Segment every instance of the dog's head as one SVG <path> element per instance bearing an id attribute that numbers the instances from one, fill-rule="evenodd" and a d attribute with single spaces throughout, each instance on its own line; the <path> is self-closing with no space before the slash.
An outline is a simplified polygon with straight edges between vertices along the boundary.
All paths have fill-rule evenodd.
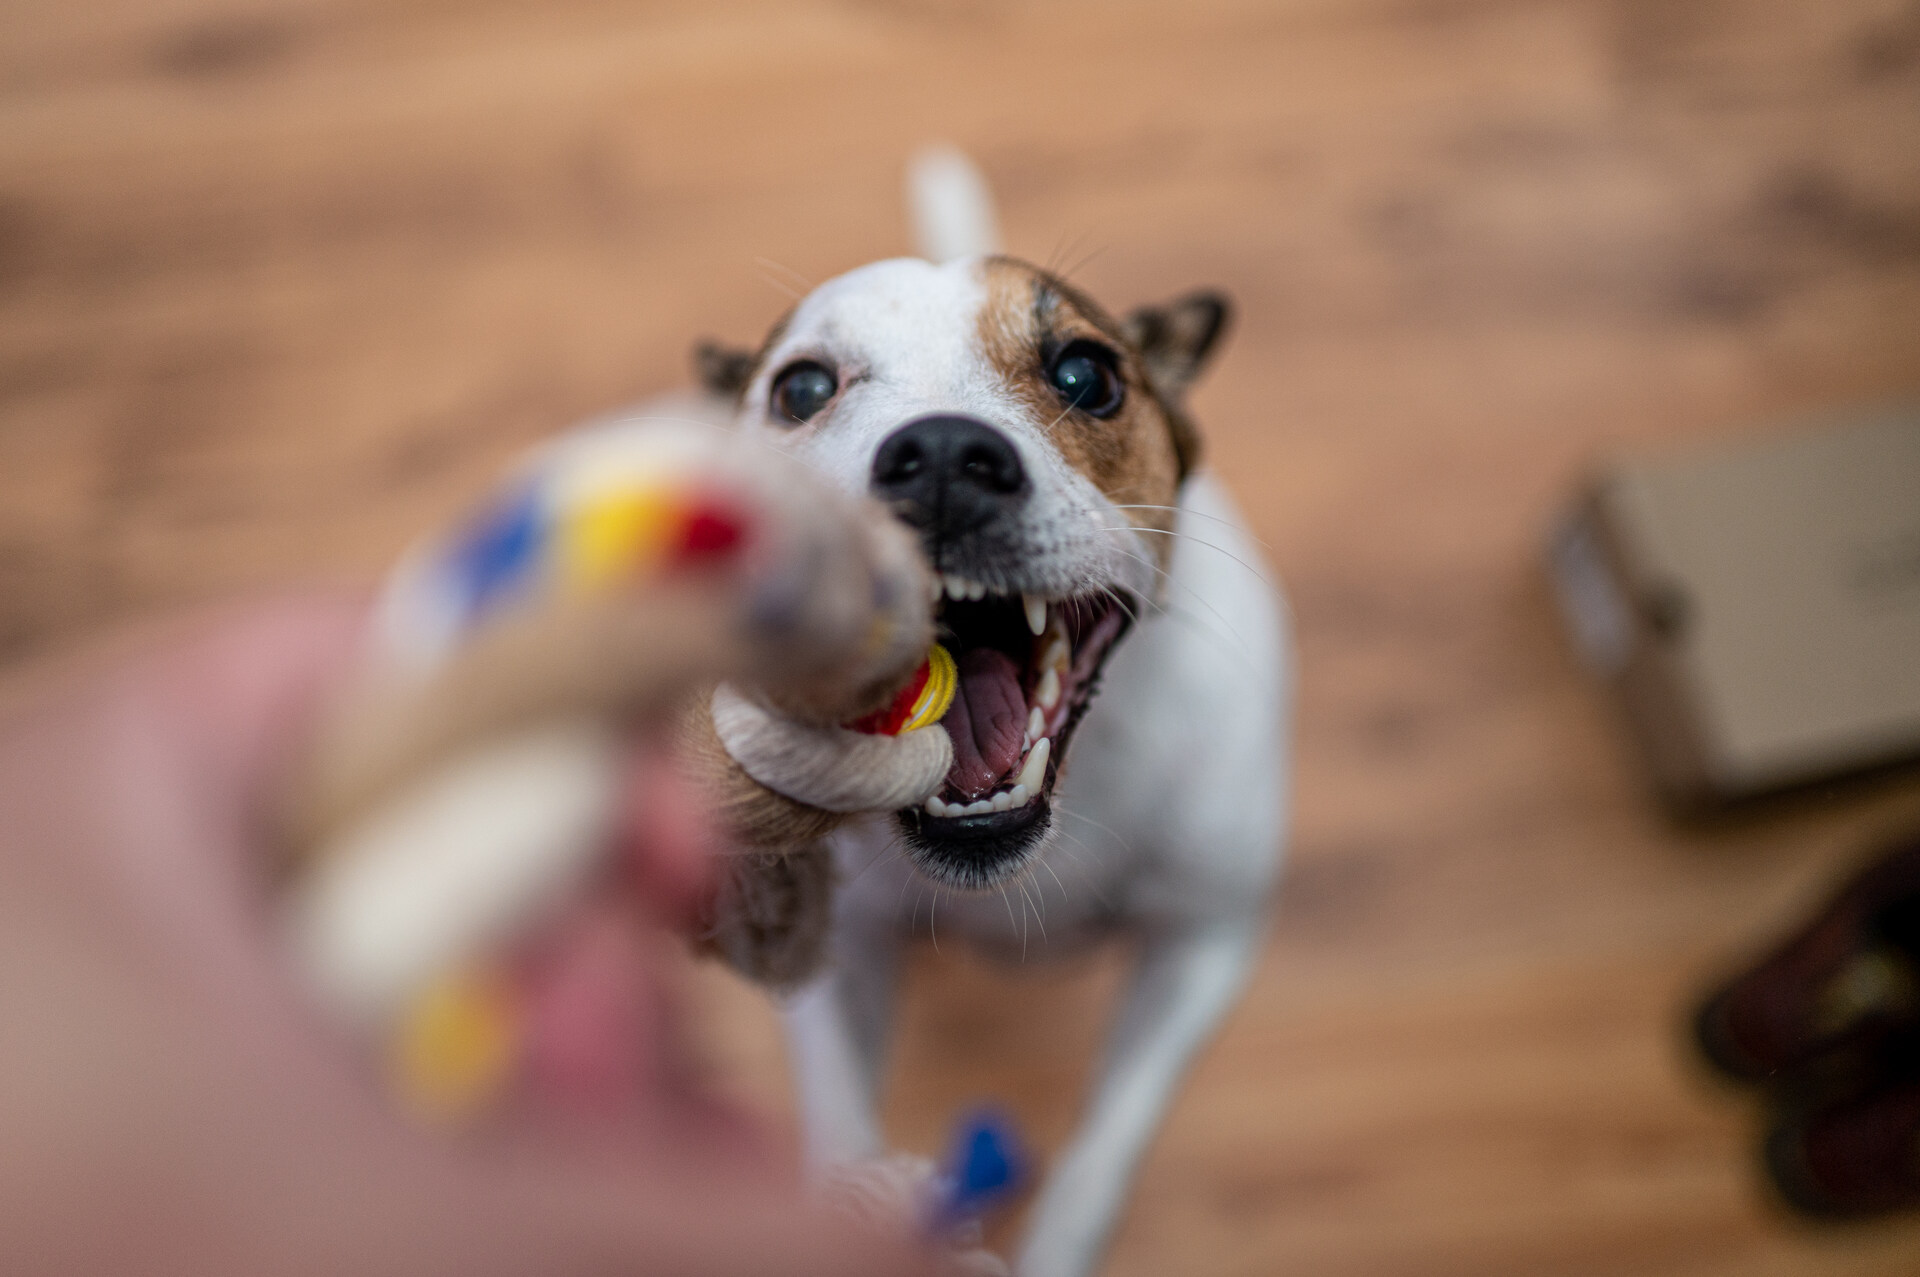
<path id="1" fill-rule="evenodd" d="M 961 688 L 943 723 L 953 740 L 955 761 L 942 793 L 898 817 L 918 868 L 950 886 L 981 887 L 1019 873 L 1050 827 L 1050 795 L 1105 660 L 1143 603 L 1160 595 L 1179 484 L 1197 459 L 1198 441 L 1182 409 L 1182 397 L 1222 331 L 1228 308 L 1215 294 L 1198 294 L 1115 321 L 1077 290 L 1044 271 L 1011 259 L 991 256 L 934 265 L 912 258 L 875 263 L 819 286 L 778 323 L 757 354 L 702 347 L 697 360 L 709 388 L 738 397 L 740 429 L 792 451 L 842 485 L 878 496 L 917 531 L 941 583 L 937 624 L 960 669 Z"/>

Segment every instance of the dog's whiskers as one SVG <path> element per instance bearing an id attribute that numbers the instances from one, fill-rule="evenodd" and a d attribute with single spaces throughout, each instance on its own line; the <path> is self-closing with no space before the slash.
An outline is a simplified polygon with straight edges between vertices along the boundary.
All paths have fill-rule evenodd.
<path id="1" fill-rule="evenodd" d="M 1040 928 L 1044 944 L 1048 943 L 1041 907 L 1033 904 L 1031 896 L 1027 891 L 1024 882 L 1018 884 L 1023 900 L 1023 920 L 1028 905 L 1032 905 L 1035 922 Z M 1022 945 L 1022 962 L 1026 959 L 1029 935 L 1023 928 Z"/>
<path id="2" fill-rule="evenodd" d="M 1220 628 L 1239 650 L 1236 655 L 1253 667 L 1256 663 L 1251 649 L 1243 637 L 1212 604 L 1197 592 L 1149 560 L 1120 549 L 1121 554 L 1138 561 L 1160 576 L 1171 586 L 1178 586 L 1210 612 L 1219 623 Z M 1201 627 L 1202 632 L 1209 632 L 1206 626 L 1201 625 L 1200 619 L 1189 612 L 1177 612 L 1163 605 L 1156 608 L 1161 615 L 1185 617 Z"/>
<path id="3" fill-rule="evenodd" d="M 1024 887 L 1016 880 L 1013 885 L 1019 888 L 1022 898 L 1022 905 L 1020 919 L 1021 949 L 1021 962 L 1025 963 L 1027 955 L 1029 930 L 1027 923 L 1028 908 L 1029 902 Z"/>
<path id="4" fill-rule="evenodd" d="M 917 931 L 917 923 L 918 907 L 925 894 L 928 884 L 926 880 L 915 876 L 903 880 L 900 894 L 904 896 L 905 885 L 913 884 L 917 887 L 915 899 L 910 912 L 909 921 L 909 932 Z"/>
<path id="5" fill-rule="evenodd" d="M 1042 860 L 1041 867 L 1045 868 L 1061 891 L 1064 908 L 1070 903 L 1070 897 L 1064 884 L 1057 873 L 1050 864 Z"/>
<path id="6" fill-rule="evenodd" d="M 1057 278 L 1063 282 L 1067 282 L 1076 274 L 1107 250 L 1108 245 L 1102 244 L 1096 246 L 1066 269 L 1055 273 Z"/>
<path id="7" fill-rule="evenodd" d="M 755 265 L 766 270 L 775 270 L 787 276 L 790 280 L 798 282 L 806 291 L 811 292 L 815 287 L 814 283 L 805 276 L 788 266 L 763 256 L 756 256 L 752 259 Z"/>
<path id="8" fill-rule="evenodd" d="M 1089 824 L 1109 835 L 1132 857 L 1137 854 L 1129 842 L 1111 827 L 1081 813 L 1056 807 L 1057 811 Z M 1082 847 L 1091 854 L 1091 850 L 1082 843 Z"/>
<path id="9" fill-rule="evenodd" d="M 796 291 L 789 286 L 765 271 L 760 271 L 759 275 L 763 282 L 796 303 L 803 300 L 804 295 Z"/>
<path id="10" fill-rule="evenodd" d="M 1184 507 L 1142 503 L 1110 503 L 1112 509 L 1125 510 L 1155 510 L 1175 513 L 1183 517 L 1201 518 L 1239 532 L 1270 553 L 1274 552 L 1271 545 L 1252 534 L 1250 530 L 1233 520 L 1207 514 Z"/>
<path id="11" fill-rule="evenodd" d="M 1205 603 L 1204 599 L 1189 586 L 1175 578 L 1171 573 L 1155 564 L 1151 560 L 1122 549 L 1118 552 L 1141 563 L 1164 579 L 1169 585 L 1178 586 L 1186 590 L 1198 601 Z M 1156 610 L 1161 614 L 1172 614 L 1164 605 L 1155 604 Z M 1225 618 L 1208 605 L 1218 618 L 1226 625 Z"/>
<path id="12" fill-rule="evenodd" d="M 1073 405 L 1069 404 L 1042 430 L 1042 434 L 1049 434 L 1073 409 Z"/>
<path id="13" fill-rule="evenodd" d="M 1045 261 L 1043 269 L 1046 274 L 1059 277 L 1059 265 L 1063 264 L 1073 252 L 1077 250 L 1088 234 L 1086 230 L 1070 231 L 1063 230 Z"/>
<path id="14" fill-rule="evenodd" d="M 1071 842 L 1071 848 L 1066 841 L 1054 844 L 1058 846 L 1062 853 L 1079 864 L 1087 864 L 1094 855 L 1093 849 L 1077 836 L 1063 829 L 1056 829 L 1058 836 Z M 1087 891 L 1093 896 L 1097 903 L 1110 910 L 1114 908 L 1114 904 L 1100 889 L 1092 878 L 1088 877 L 1084 880 Z"/>
<path id="15" fill-rule="evenodd" d="M 1110 598 L 1116 606 L 1126 613 L 1134 624 L 1138 624 L 1141 619 L 1140 614 L 1130 606 L 1125 596 L 1112 586 L 1104 584 L 1098 587 L 1098 592 Z"/>
<path id="16" fill-rule="evenodd" d="M 1190 541 L 1198 545 L 1211 549 L 1236 563 L 1270 588 L 1278 588 L 1261 570 L 1224 548 L 1189 533 L 1141 526 L 1129 523 L 1123 527 L 1108 527 L 1101 530 L 1112 533 L 1128 532 L 1157 534 Z"/>
<path id="17" fill-rule="evenodd" d="M 889 840 L 873 857 L 844 884 L 847 888 L 860 881 L 866 874 L 884 863 L 888 863 L 900 857 L 905 851 L 904 835 L 895 834 Z"/>

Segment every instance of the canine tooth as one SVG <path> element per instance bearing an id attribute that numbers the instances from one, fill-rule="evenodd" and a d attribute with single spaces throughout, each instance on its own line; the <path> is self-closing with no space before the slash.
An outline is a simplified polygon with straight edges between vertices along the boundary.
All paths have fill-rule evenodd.
<path id="1" fill-rule="evenodd" d="M 1030 794 L 1039 792 L 1043 784 L 1050 755 L 1051 742 L 1049 737 L 1042 737 L 1032 748 L 1018 778 L 1018 784 L 1027 788 Z"/>
<path id="2" fill-rule="evenodd" d="M 1022 601 L 1027 622 L 1032 634 L 1037 637 L 1043 633 L 1046 627 L 1047 615 L 1047 605 L 1044 599 L 1031 594 L 1023 594 Z"/>
<path id="3" fill-rule="evenodd" d="M 1045 713 L 1041 707 L 1037 705 L 1031 709 L 1026 729 L 1029 746 L 1033 739 L 1037 739 L 1044 734 L 1045 724 Z"/>
<path id="4" fill-rule="evenodd" d="M 928 814 L 937 818 L 945 817 L 948 813 L 947 805 L 936 795 L 928 798 L 924 804 L 924 808 Z"/>
<path id="5" fill-rule="evenodd" d="M 1061 692 L 1061 686 L 1058 670 L 1049 666 L 1043 673 L 1036 690 L 1036 698 L 1040 708 L 1050 711 L 1058 703 Z"/>
<path id="6" fill-rule="evenodd" d="M 1025 784 L 1016 784 L 1009 793 L 1010 801 L 1010 807 L 1016 808 L 1025 806 L 1031 800 L 1031 792 Z"/>
<path id="7" fill-rule="evenodd" d="M 1009 810 L 1012 806 L 1011 792 L 1003 791 L 994 795 L 991 801 L 992 810 L 996 812 L 1003 812 Z"/>
<path id="8" fill-rule="evenodd" d="M 993 810 L 992 803 L 987 800 L 977 800 L 965 807 L 961 814 L 969 816 L 987 814 Z"/>

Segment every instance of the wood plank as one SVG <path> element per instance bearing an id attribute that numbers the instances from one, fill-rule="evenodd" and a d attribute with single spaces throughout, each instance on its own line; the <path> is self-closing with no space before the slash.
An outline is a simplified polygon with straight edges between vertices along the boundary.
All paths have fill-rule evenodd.
<path id="1" fill-rule="evenodd" d="M 1761 430 L 1778 417 L 1920 390 L 1920 11 L 1902 0 L 1201 0 L 1182 6 L 977 0 L 622 5 L 333 0 L 16 0 L 0 37 L 0 659 L 23 662 L 125 618 L 230 591 L 314 576 L 369 578 L 411 534 L 445 519 L 527 441 L 678 382 L 694 335 L 752 338 L 783 308 L 789 271 L 813 280 L 905 247 L 898 172 L 911 147 L 941 137 L 968 147 L 992 175 L 1013 249 L 1062 264 L 1116 308 L 1210 282 L 1238 295 L 1243 322 L 1197 405 L 1212 448 L 1292 591 L 1301 637 L 1299 805 L 1292 865 L 1261 976 L 1155 1146 L 1112 1272 L 1877 1274 L 1912 1270 L 1913 1224 L 1819 1232 L 1782 1221 L 1754 1187 L 1748 1109 L 1695 1074 L 1675 1028 L 1692 990 L 1792 916 L 1882 827 L 1920 819 L 1920 786 L 1900 777 L 1826 792 L 1719 828 L 1675 829 L 1652 812 L 1615 727 L 1561 644 L 1539 576 L 1541 532 L 1583 467 L 1612 449 L 1677 446 Z M 917 960 L 888 1110 L 902 1144 L 933 1148 L 957 1106 L 997 1094 L 1046 1145 L 1069 1130 L 1117 964 L 1008 976 L 950 953 Z M 719 1070 L 774 1107 L 788 1104 L 773 1024 L 759 998 L 708 969 L 690 978 Z"/>

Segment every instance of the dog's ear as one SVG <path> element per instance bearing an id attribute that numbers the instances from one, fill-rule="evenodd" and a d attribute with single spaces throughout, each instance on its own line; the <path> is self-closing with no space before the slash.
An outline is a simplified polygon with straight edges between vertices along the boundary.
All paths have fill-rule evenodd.
<path id="1" fill-rule="evenodd" d="M 1216 292 L 1201 290 L 1161 306 L 1137 309 L 1125 319 L 1122 330 L 1140 352 L 1157 391 L 1175 407 L 1196 378 L 1226 328 L 1231 309 L 1225 296 Z"/>
<path id="2" fill-rule="evenodd" d="M 696 344 L 693 354 L 694 371 L 699 382 L 712 393 L 728 398 L 738 398 L 745 389 L 754 369 L 756 357 L 752 351 L 726 346 L 712 340 L 701 340 Z"/>
<path id="3" fill-rule="evenodd" d="M 1183 409 L 1184 396 L 1224 332 L 1231 312 L 1230 303 L 1219 292 L 1199 291 L 1162 306 L 1137 309 L 1124 320 L 1123 331 L 1142 356 L 1154 388 L 1164 405 L 1182 482 L 1196 468 L 1201 454 L 1200 437 Z"/>

